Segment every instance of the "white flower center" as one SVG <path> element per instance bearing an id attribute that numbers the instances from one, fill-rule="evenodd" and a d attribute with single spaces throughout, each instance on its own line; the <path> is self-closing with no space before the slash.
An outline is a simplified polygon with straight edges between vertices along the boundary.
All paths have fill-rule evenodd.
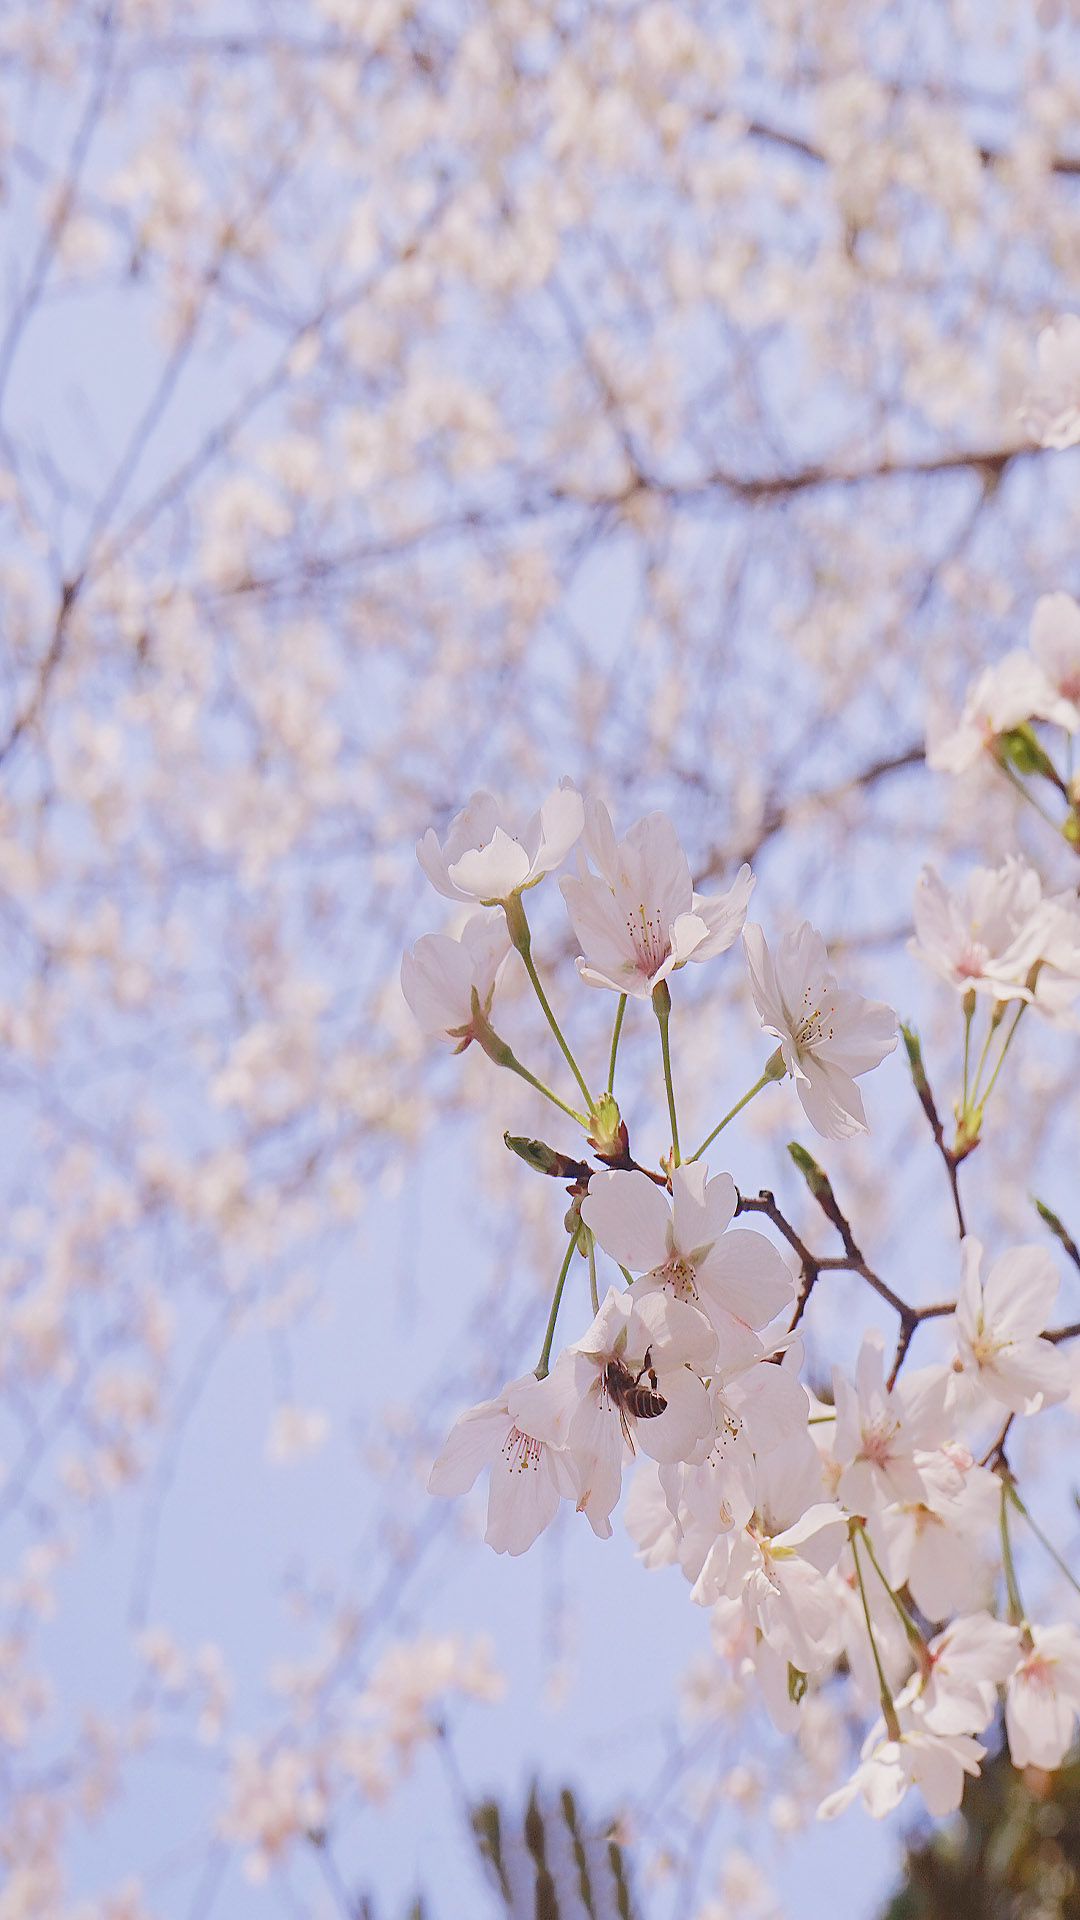
<path id="1" fill-rule="evenodd" d="M 665 1267 L 655 1270 L 663 1288 L 675 1298 L 684 1302 L 696 1303 L 698 1298 L 695 1269 L 691 1263 L 679 1254 L 673 1254 Z"/>

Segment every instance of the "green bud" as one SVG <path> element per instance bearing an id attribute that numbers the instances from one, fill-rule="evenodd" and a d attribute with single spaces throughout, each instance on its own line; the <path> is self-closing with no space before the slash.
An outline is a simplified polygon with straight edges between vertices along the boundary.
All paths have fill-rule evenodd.
<path id="1" fill-rule="evenodd" d="M 913 1028 L 900 1022 L 900 1031 L 907 1057 L 913 1085 L 921 1097 L 929 1091 L 922 1058 L 920 1041 Z"/>
<path id="2" fill-rule="evenodd" d="M 1052 1233 L 1059 1241 L 1074 1262 L 1080 1265 L 1080 1250 L 1060 1219 L 1049 1207 L 1035 1196 L 1030 1197 L 1040 1217 Z"/>
<path id="3" fill-rule="evenodd" d="M 514 1136 L 504 1132 L 504 1145 L 538 1173 L 556 1177 L 560 1170 L 559 1163 L 562 1157 L 542 1140 Z"/>
<path id="4" fill-rule="evenodd" d="M 1056 768 L 1040 744 L 1029 724 L 1025 723 L 997 736 L 994 747 L 995 754 L 1001 764 L 1010 766 L 1020 774 L 1042 776 L 1060 789 L 1063 783 Z"/>
<path id="5" fill-rule="evenodd" d="M 590 1140 L 597 1150 L 601 1153 L 615 1145 L 618 1139 L 621 1120 L 618 1104 L 610 1093 L 605 1092 L 600 1095 L 594 1113 L 591 1117 Z"/>
<path id="6" fill-rule="evenodd" d="M 793 1704 L 800 1704 L 806 1693 L 808 1685 L 808 1675 L 788 1662 L 788 1695 Z"/>

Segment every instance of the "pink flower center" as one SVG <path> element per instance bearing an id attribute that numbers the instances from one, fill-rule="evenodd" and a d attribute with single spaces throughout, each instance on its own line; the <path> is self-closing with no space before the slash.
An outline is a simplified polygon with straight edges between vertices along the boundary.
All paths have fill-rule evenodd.
<path id="1" fill-rule="evenodd" d="M 520 1432 L 516 1426 L 512 1426 L 503 1445 L 502 1451 L 510 1473 L 520 1473 L 531 1470 L 537 1471 L 543 1448 L 543 1442 Z"/>
<path id="2" fill-rule="evenodd" d="M 882 1469 L 888 1465 L 892 1456 L 892 1443 L 899 1429 L 899 1422 L 884 1414 L 875 1417 L 862 1428 L 860 1458 Z"/>
<path id="3" fill-rule="evenodd" d="M 627 928 L 635 955 L 642 970 L 649 979 L 653 977 L 670 953 L 670 941 L 659 910 L 654 910 L 650 915 L 642 903 L 627 921 Z"/>
<path id="4" fill-rule="evenodd" d="M 793 1038 L 799 1052 L 812 1051 L 832 1038 L 834 1030 L 832 1023 L 833 1009 L 825 995 L 816 996 L 809 987 L 803 996 L 802 1015 L 797 1024 L 793 1022 Z"/>

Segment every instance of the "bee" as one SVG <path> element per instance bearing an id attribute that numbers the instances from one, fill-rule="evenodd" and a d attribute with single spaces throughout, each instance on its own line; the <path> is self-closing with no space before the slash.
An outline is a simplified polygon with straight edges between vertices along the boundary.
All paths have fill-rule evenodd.
<path id="1" fill-rule="evenodd" d="M 613 1357 L 606 1363 L 604 1371 L 604 1385 L 611 1403 L 619 1412 L 623 1435 L 632 1452 L 635 1451 L 628 1415 L 638 1420 L 656 1418 L 666 1410 L 667 1401 L 658 1390 L 657 1374 L 651 1365 L 651 1348 L 646 1350 L 642 1367 L 635 1376 L 621 1360 Z M 649 1385 L 641 1384 L 646 1377 Z"/>

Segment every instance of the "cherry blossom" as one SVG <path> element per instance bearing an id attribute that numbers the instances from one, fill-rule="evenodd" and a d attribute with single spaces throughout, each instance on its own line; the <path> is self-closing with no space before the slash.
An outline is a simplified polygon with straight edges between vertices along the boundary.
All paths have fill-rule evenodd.
<path id="1" fill-rule="evenodd" d="M 487 791 L 474 792 L 465 808 L 455 815 L 442 842 L 431 827 L 417 845 L 417 859 L 432 885 L 450 899 L 497 903 L 536 883 L 543 875 L 560 865 L 581 834 L 584 822 L 584 803 L 570 781 L 565 779 L 550 794 L 520 832 L 514 832 L 496 799 Z"/>
<path id="2" fill-rule="evenodd" d="M 566 877 L 560 882 L 575 934 L 584 951 L 576 965 L 583 981 L 645 998 L 676 969 L 690 960 L 703 961 L 728 950 L 741 931 L 754 882 L 750 867 L 744 863 L 727 893 L 703 897 L 693 890 L 688 863 L 669 818 L 653 812 L 632 827 L 623 841 L 616 842 L 610 816 L 602 803 L 592 799 L 587 803 L 584 846 L 598 872 L 590 873 L 580 852 L 577 878 Z"/>
<path id="3" fill-rule="evenodd" d="M 984 1281 L 979 1278 L 983 1247 L 976 1237 L 968 1235 L 962 1245 L 962 1277 L 955 1317 L 957 1351 L 964 1376 L 989 1396 L 1017 1413 L 1030 1413 L 1067 1395 L 1071 1382 L 1066 1357 L 1041 1336 L 1058 1289 L 1059 1279 L 1054 1259 L 1045 1248 L 1035 1245 L 1010 1249 L 996 1260 Z"/>
<path id="4" fill-rule="evenodd" d="M 823 938 L 807 921 L 782 938 L 774 960 L 759 926 L 747 925 L 743 935 L 753 996 L 764 1029 L 778 1039 L 785 1064 L 794 1081 L 800 1101 L 814 1128 L 826 1138 L 841 1139 L 869 1129 L 856 1077 L 878 1065 L 896 1046 L 896 1018 L 891 1008 L 839 986 L 830 968 Z"/>
<path id="5" fill-rule="evenodd" d="M 898 1702 L 899 1709 L 912 1704 L 918 1718 L 928 1731 L 942 1735 L 979 1734 L 988 1726 L 998 1706 L 998 1687 L 1012 1674 L 1020 1657 L 1020 1630 L 983 1612 L 958 1617 L 928 1643 L 928 1672 L 916 1674 Z"/>
<path id="6" fill-rule="evenodd" d="M 1011 1757 L 1016 1767 L 1034 1766 L 1052 1770 L 1060 1766 L 1073 1742 L 1080 1709 L 1080 1633 L 1074 1625 L 1063 1623 L 1046 1627 L 1034 1626 L 1027 1628 L 1027 1642 L 1006 1686 L 1005 1723 Z"/>
<path id="7" fill-rule="evenodd" d="M 1071 595 L 1059 591 L 1040 596 L 1035 605 L 1029 635 L 1030 650 L 1060 699 L 1071 708 L 1071 718 L 1066 723 L 1070 732 L 1080 731 L 1080 607 Z"/>
<path id="8" fill-rule="evenodd" d="M 1080 316 L 1068 313 L 1040 332 L 1036 347 L 1036 374 L 1022 405 L 1021 417 L 1040 445 L 1062 451 L 1080 441 Z"/>
<path id="9" fill-rule="evenodd" d="M 490 1467 L 488 1513 L 485 1540 L 497 1553 L 522 1554 L 551 1522 L 562 1498 L 578 1499 L 579 1485 L 574 1458 L 535 1435 L 528 1416 L 528 1389 L 537 1385 L 534 1375 L 528 1375 L 506 1386 L 498 1398 L 477 1404 L 459 1417 L 432 1467 L 427 1485 L 430 1493 L 451 1496 L 467 1492 L 485 1465 Z"/>
<path id="10" fill-rule="evenodd" d="M 956 1442 L 946 1442 L 937 1452 L 914 1454 L 913 1465 L 922 1485 L 922 1497 L 879 1508 L 869 1523 L 873 1544 L 891 1585 L 896 1589 L 906 1585 L 921 1612 L 932 1622 L 976 1606 L 988 1591 L 989 1569 L 979 1549 L 990 1533 L 997 1533 L 1000 1510 L 1000 1482 L 992 1472 L 975 1464 L 970 1451 Z"/>
<path id="11" fill-rule="evenodd" d="M 606 1253 L 638 1276 L 633 1290 L 638 1299 L 656 1290 L 701 1309 L 721 1339 L 731 1332 L 732 1318 L 752 1328 L 762 1328 L 794 1298 L 794 1283 L 778 1252 L 763 1234 L 730 1226 L 739 1200 L 733 1181 L 727 1173 L 709 1177 L 706 1165 L 701 1160 L 672 1170 L 672 1204 L 642 1172 L 612 1170 L 593 1179 L 581 1215 Z"/>
<path id="12" fill-rule="evenodd" d="M 690 1458 L 713 1435 L 713 1410 L 696 1368 L 708 1367 L 715 1349 L 715 1336 L 707 1321 L 691 1306 L 657 1292 L 636 1300 L 611 1288 L 583 1339 L 561 1352 L 547 1379 L 519 1385 L 514 1400 L 516 1417 L 525 1419 L 528 1429 L 553 1447 L 571 1452 L 580 1486 L 578 1504 L 600 1536 L 610 1536 L 610 1515 L 620 1495 L 623 1466 L 638 1445 L 656 1460 L 673 1462 Z M 641 1418 L 626 1401 L 626 1386 L 641 1384 L 651 1390 L 653 1375 L 662 1409 Z"/>
<path id="13" fill-rule="evenodd" d="M 938 1734 L 925 1729 L 909 1710 L 901 1721 L 900 1740 L 894 1740 L 873 1729 L 863 1749 L 860 1763 L 848 1783 L 824 1799 L 818 1810 L 820 1819 L 833 1819 L 860 1795 L 870 1815 L 881 1819 L 894 1810 L 912 1785 L 918 1788 L 930 1813 L 939 1819 L 960 1806 L 966 1775 L 977 1775 L 986 1749 L 970 1736 L 961 1734 Z"/>
<path id="14" fill-rule="evenodd" d="M 836 1493 L 848 1511 L 866 1517 L 896 1502 L 923 1502 L 928 1492 L 924 1455 L 937 1449 L 947 1437 L 946 1395 L 949 1376 L 945 1367 L 932 1367 L 902 1377 L 891 1389 L 885 1385 L 880 1337 L 870 1333 L 862 1341 L 853 1384 L 840 1369 L 834 1369 L 833 1383 L 836 1417 L 833 1439 L 834 1456 L 842 1468 Z"/>
<path id="15" fill-rule="evenodd" d="M 961 892 L 950 891 L 930 866 L 922 870 L 914 897 L 915 936 L 908 949 L 963 994 L 970 988 L 995 1000 L 1034 998 L 1027 980 L 1034 963 L 1044 958 L 1055 933 L 1053 908 L 1044 899 L 1039 874 L 1021 858 L 1010 855 L 998 869 L 975 868 L 968 874 Z"/>
<path id="16" fill-rule="evenodd" d="M 984 753 L 994 753 L 998 739 L 1034 718 L 1047 720 L 1069 729 L 1073 712 L 1070 703 L 1058 695 L 1039 662 L 1028 653 L 1018 649 L 1007 654 L 1000 662 L 983 670 L 969 690 L 959 722 L 952 730 L 935 730 L 927 741 L 927 763 L 932 769 L 959 774 L 974 767 Z"/>
<path id="17" fill-rule="evenodd" d="M 497 981 L 511 947 L 504 914 L 499 908 L 469 917 L 457 938 L 442 934 L 425 934 L 401 960 L 401 984 L 403 993 L 423 1032 L 451 1043 L 458 1052 L 470 1043 L 473 1016 L 472 997 L 475 992 L 483 1015 L 489 1014 Z"/>

